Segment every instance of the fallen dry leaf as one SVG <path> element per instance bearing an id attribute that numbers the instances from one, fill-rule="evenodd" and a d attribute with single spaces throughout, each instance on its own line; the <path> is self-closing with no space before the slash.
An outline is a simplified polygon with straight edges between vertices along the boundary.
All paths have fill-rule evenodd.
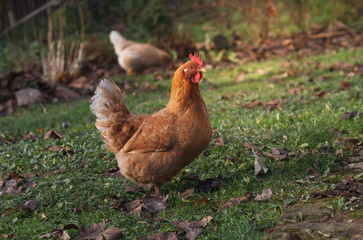
<path id="1" fill-rule="evenodd" d="M 180 230 L 186 233 L 186 238 L 192 240 L 197 239 L 197 238 L 202 232 L 201 228 L 205 228 L 208 224 L 213 218 L 212 216 L 207 216 L 209 217 L 204 217 L 202 220 L 198 221 L 190 221 L 176 220 L 172 222 L 174 226 L 178 227 Z"/>
<path id="2" fill-rule="evenodd" d="M 145 198 L 142 198 L 141 200 L 146 207 L 146 208 L 149 212 L 156 213 L 163 211 L 165 208 L 166 210 L 166 202 L 169 197 L 169 195 L 165 196 L 167 197 L 155 196 L 153 196 Z"/>
<path id="3" fill-rule="evenodd" d="M 78 208 L 74 208 L 73 210 L 73 214 L 75 214 L 84 210 L 88 205 L 87 203 L 83 203 L 85 204 L 81 204 Z"/>
<path id="4" fill-rule="evenodd" d="M 282 147 L 278 148 L 274 148 L 272 149 L 272 153 L 266 152 L 262 153 L 266 156 L 270 158 L 272 158 L 276 160 L 276 161 L 278 160 L 282 160 L 286 159 L 289 155 L 289 154 L 288 150 Z"/>
<path id="5" fill-rule="evenodd" d="M 248 201 L 248 197 L 245 196 L 241 198 L 232 198 L 230 199 L 224 204 L 219 208 L 219 210 L 223 210 L 224 209 L 233 207 L 237 205 L 239 205 L 243 202 L 247 202 Z"/>
<path id="6" fill-rule="evenodd" d="M 350 83 L 347 82 L 343 80 L 342 79 L 341 84 L 342 88 L 346 89 L 349 88 L 350 88 Z"/>
<path id="7" fill-rule="evenodd" d="M 26 188 L 36 186 L 36 182 L 29 183 L 31 182 L 24 182 L 26 183 L 22 185 L 24 186 L 18 186 L 19 183 L 23 181 L 31 180 L 34 176 L 34 174 L 30 173 L 24 174 L 20 174 L 13 172 L 12 172 L 7 175 L 4 175 L 0 180 L 0 194 L 9 195 L 15 196 L 20 194 L 23 189 Z"/>
<path id="8" fill-rule="evenodd" d="M 263 105 L 262 102 L 258 101 L 260 100 L 255 99 L 253 100 L 252 101 L 248 103 L 244 103 L 243 106 L 249 109 L 251 109 L 258 106 L 262 106 Z"/>
<path id="9" fill-rule="evenodd" d="M 39 128 L 35 131 L 38 133 L 44 133 L 44 128 Z"/>
<path id="10" fill-rule="evenodd" d="M 130 216 L 136 216 L 141 217 L 142 209 L 147 207 L 145 205 L 141 203 L 140 205 L 139 205 L 131 211 L 129 213 Z"/>
<path id="11" fill-rule="evenodd" d="M 167 233 L 155 233 L 150 235 L 146 237 L 138 237 L 138 240 L 176 240 L 180 239 L 176 232 L 173 232 L 169 234 Z"/>
<path id="12" fill-rule="evenodd" d="M 257 195 L 254 200 L 257 201 L 264 201 L 270 199 L 272 195 L 272 191 L 269 187 L 269 189 L 263 189 L 263 190 L 261 194 L 257 194 Z"/>
<path id="13" fill-rule="evenodd" d="M 92 225 L 87 229 L 80 229 L 81 239 L 95 239 L 99 237 L 103 231 L 106 225 L 105 221 L 103 221 L 98 224 L 94 224 Z"/>
<path id="14" fill-rule="evenodd" d="M 150 88 L 153 92 L 154 91 L 158 89 L 157 85 L 154 83 L 153 82 Z"/>
<path id="15" fill-rule="evenodd" d="M 354 111 L 350 112 L 345 112 L 343 116 L 342 115 L 342 119 L 351 119 L 358 116 L 362 116 L 363 114 L 363 112 L 359 113 L 358 111 Z"/>
<path id="16" fill-rule="evenodd" d="M 342 130 L 335 128 L 333 130 L 334 134 L 338 135 L 343 134 L 347 134 L 350 133 L 345 130 Z"/>
<path id="17" fill-rule="evenodd" d="M 194 207 L 196 205 L 200 205 L 204 204 L 209 203 L 209 200 L 207 196 L 205 196 L 202 198 L 197 200 L 193 203 Z"/>
<path id="18" fill-rule="evenodd" d="M 23 136 L 22 139 L 25 140 L 33 140 L 37 138 L 34 133 L 30 131 L 28 134 Z"/>
<path id="19" fill-rule="evenodd" d="M 13 232 L 9 234 L 1 233 L 0 238 L 1 239 L 11 239 L 15 237 L 15 232 Z"/>
<path id="20" fill-rule="evenodd" d="M 245 74 L 246 73 L 242 72 L 240 74 L 236 76 L 236 82 L 239 83 L 243 82 L 244 80 Z"/>
<path id="21" fill-rule="evenodd" d="M 257 146 L 253 144 L 248 142 L 244 142 L 243 145 L 245 148 L 253 151 L 255 151 L 259 148 Z"/>
<path id="22" fill-rule="evenodd" d="M 279 148 L 274 148 L 272 149 L 272 153 L 276 156 L 278 156 L 278 160 L 282 160 L 287 158 L 289 153 L 285 148 L 281 147 Z"/>
<path id="23" fill-rule="evenodd" d="M 55 146 L 47 148 L 47 150 L 55 152 L 59 152 L 63 149 L 62 148 L 61 146 Z"/>
<path id="24" fill-rule="evenodd" d="M 342 149 L 338 149 L 337 151 L 336 149 L 335 156 L 337 156 L 343 157 L 343 150 Z"/>
<path id="25" fill-rule="evenodd" d="M 312 180 L 317 178 L 321 176 L 321 175 L 318 171 L 311 167 L 307 169 L 306 172 L 307 177 Z"/>
<path id="26" fill-rule="evenodd" d="M 39 237 L 40 239 L 45 238 L 53 238 L 65 240 L 69 240 L 71 239 L 69 235 L 66 230 L 71 229 L 77 229 L 78 231 L 78 227 L 76 225 L 72 224 L 68 224 L 68 225 L 53 230 L 52 232 L 42 235 Z"/>
<path id="27" fill-rule="evenodd" d="M 114 226 L 110 226 L 110 227 L 103 231 L 96 239 L 97 240 L 117 240 L 122 239 L 123 235 L 122 234 L 122 229 L 118 228 Z"/>
<path id="28" fill-rule="evenodd" d="M 193 181 L 200 181 L 199 175 L 196 173 L 185 173 L 184 176 L 185 179 Z"/>
<path id="29" fill-rule="evenodd" d="M 214 191 L 218 190 L 220 187 L 220 181 L 223 179 L 219 176 L 216 178 L 210 178 L 203 180 L 199 180 L 198 182 L 195 187 L 195 189 L 201 191 L 201 192 Z"/>
<path id="30" fill-rule="evenodd" d="M 270 110 L 277 109 L 281 111 L 282 109 L 280 100 L 277 99 L 273 99 L 273 100 L 266 102 L 263 103 L 264 108 Z"/>
<path id="31" fill-rule="evenodd" d="M 338 136 L 336 145 L 342 145 L 353 144 L 353 145 L 361 143 L 360 142 L 360 141 L 358 137 L 339 137 Z"/>
<path id="32" fill-rule="evenodd" d="M 328 94 L 324 91 L 322 91 L 316 94 L 314 94 L 315 96 L 321 98 L 325 97 L 326 94 Z"/>
<path id="33" fill-rule="evenodd" d="M 356 73 L 355 75 L 355 72 L 352 71 L 350 72 L 346 75 L 347 80 L 348 79 L 355 77 Z"/>
<path id="34" fill-rule="evenodd" d="M 233 96 L 235 95 L 228 93 L 224 95 L 223 94 L 222 99 L 231 100 L 235 97 Z"/>
<path id="35" fill-rule="evenodd" d="M 137 215 L 137 216 L 141 217 L 142 209 L 146 209 L 149 212 L 153 213 L 157 213 L 162 211 L 167 208 L 166 207 L 166 202 L 169 197 L 169 195 L 165 196 L 167 197 L 155 196 L 146 197 L 138 199 L 124 205 L 128 208 L 132 209 L 129 214 L 133 216 Z"/>
<path id="36" fill-rule="evenodd" d="M 64 135 L 64 134 L 55 130 L 51 130 L 47 132 L 44 136 L 44 140 L 57 139 L 61 139 Z"/>
<path id="37" fill-rule="evenodd" d="M 5 212 L 5 216 L 9 216 L 15 209 L 16 208 L 13 208 L 9 209 L 9 210 Z"/>
<path id="38" fill-rule="evenodd" d="M 215 145 L 218 146 L 223 146 L 221 147 L 225 146 L 224 141 L 225 140 L 221 137 L 220 137 L 218 138 L 217 138 L 213 140 Z"/>
<path id="39" fill-rule="evenodd" d="M 7 194 L 13 196 L 19 195 L 21 193 L 22 187 L 19 187 L 17 188 L 13 186 L 10 186 L 6 191 Z"/>
<path id="40" fill-rule="evenodd" d="M 121 210 L 126 212 L 127 210 L 126 203 L 127 205 L 127 203 L 126 199 L 125 194 L 121 199 L 120 201 L 114 201 L 107 205 L 112 206 L 113 209 L 117 210 Z M 119 196 L 118 198 L 117 195 L 115 196 L 111 196 L 111 198 L 118 200 Z"/>
<path id="41" fill-rule="evenodd" d="M 256 107 L 260 107 L 261 106 L 268 110 L 273 110 L 275 109 L 282 110 L 281 103 L 281 101 L 277 99 L 273 99 L 267 102 L 262 102 L 256 99 L 248 103 L 243 104 L 244 107 L 251 109 Z"/>
<path id="42" fill-rule="evenodd" d="M 181 198 L 184 199 L 190 198 L 193 194 L 195 190 L 196 189 L 193 188 L 189 189 L 182 193 L 180 195 Z"/>
<path id="43" fill-rule="evenodd" d="M 291 87 L 293 88 L 289 89 L 289 93 L 292 95 L 298 95 L 302 93 L 300 92 L 302 92 L 304 88 L 303 88 L 299 86 L 295 87 Z"/>
<path id="44" fill-rule="evenodd" d="M 189 228 L 187 232 L 186 230 L 186 234 L 185 237 L 190 240 L 194 240 L 198 238 L 198 237 L 202 232 L 203 231 L 199 228 Z"/>
<path id="45" fill-rule="evenodd" d="M 29 210 L 34 211 L 34 210 L 37 206 L 37 202 L 34 200 L 27 200 L 29 201 L 25 201 L 22 207 L 22 209 L 27 210 Z"/>
<path id="46" fill-rule="evenodd" d="M 234 162 L 232 163 L 243 161 L 238 157 L 225 157 L 224 161 L 225 159 L 225 162 Z"/>
<path id="47" fill-rule="evenodd" d="M 267 173 L 268 169 L 266 161 L 262 157 L 257 154 L 255 154 L 255 160 L 254 164 L 255 170 L 255 174 L 257 174 L 258 175 Z"/>

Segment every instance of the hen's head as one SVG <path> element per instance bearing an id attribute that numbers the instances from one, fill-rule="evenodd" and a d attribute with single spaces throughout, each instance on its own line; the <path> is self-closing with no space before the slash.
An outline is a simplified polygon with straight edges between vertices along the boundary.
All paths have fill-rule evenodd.
<path id="1" fill-rule="evenodd" d="M 199 83 L 203 76 L 203 73 L 201 72 L 206 72 L 205 68 L 204 67 L 203 62 L 199 55 L 196 53 L 193 54 L 195 55 L 189 54 L 190 61 L 183 65 L 185 78 L 193 82 L 194 83 Z"/>

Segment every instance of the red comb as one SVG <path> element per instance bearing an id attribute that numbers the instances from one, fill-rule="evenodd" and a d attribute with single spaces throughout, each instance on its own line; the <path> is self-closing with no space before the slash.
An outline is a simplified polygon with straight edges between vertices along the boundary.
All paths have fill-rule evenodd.
<path id="1" fill-rule="evenodd" d="M 189 57 L 191 60 L 191 61 L 196 62 L 200 67 L 204 67 L 203 60 L 199 57 L 201 56 L 197 54 L 199 53 L 194 52 L 194 54 L 193 56 L 190 52 Z"/>

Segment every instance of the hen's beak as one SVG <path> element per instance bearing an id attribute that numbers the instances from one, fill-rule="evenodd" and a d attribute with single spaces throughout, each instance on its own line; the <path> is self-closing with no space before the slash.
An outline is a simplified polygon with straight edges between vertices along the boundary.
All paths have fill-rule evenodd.
<path id="1" fill-rule="evenodd" d="M 197 70 L 200 72 L 206 72 L 206 69 L 204 68 L 202 68 Z"/>

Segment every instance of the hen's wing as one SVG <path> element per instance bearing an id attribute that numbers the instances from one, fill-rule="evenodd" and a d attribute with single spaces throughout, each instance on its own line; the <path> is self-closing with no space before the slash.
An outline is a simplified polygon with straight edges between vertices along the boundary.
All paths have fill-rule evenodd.
<path id="1" fill-rule="evenodd" d="M 121 150 L 126 153 L 131 152 L 140 153 L 153 152 L 157 152 L 170 151 L 174 146 L 176 141 L 175 126 L 176 118 L 170 114 L 162 116 L 155 116 L 145 119 L 141 126 L 125 145 Z"/>
<path id="2" fill-rule="evenodd" d="M 107 130 L 104 135 L 102 135 L 108 149 L 112 152 L 116 153 L 120 151 L 121 149 L 136 132 L 141 125 L 144 120 L 147 119 L 148 115 L 132 115 L 125 120 L 121 115 L 115 114 L 110 118 L 108 120 L 108 124 L 109 126 Z"/>

